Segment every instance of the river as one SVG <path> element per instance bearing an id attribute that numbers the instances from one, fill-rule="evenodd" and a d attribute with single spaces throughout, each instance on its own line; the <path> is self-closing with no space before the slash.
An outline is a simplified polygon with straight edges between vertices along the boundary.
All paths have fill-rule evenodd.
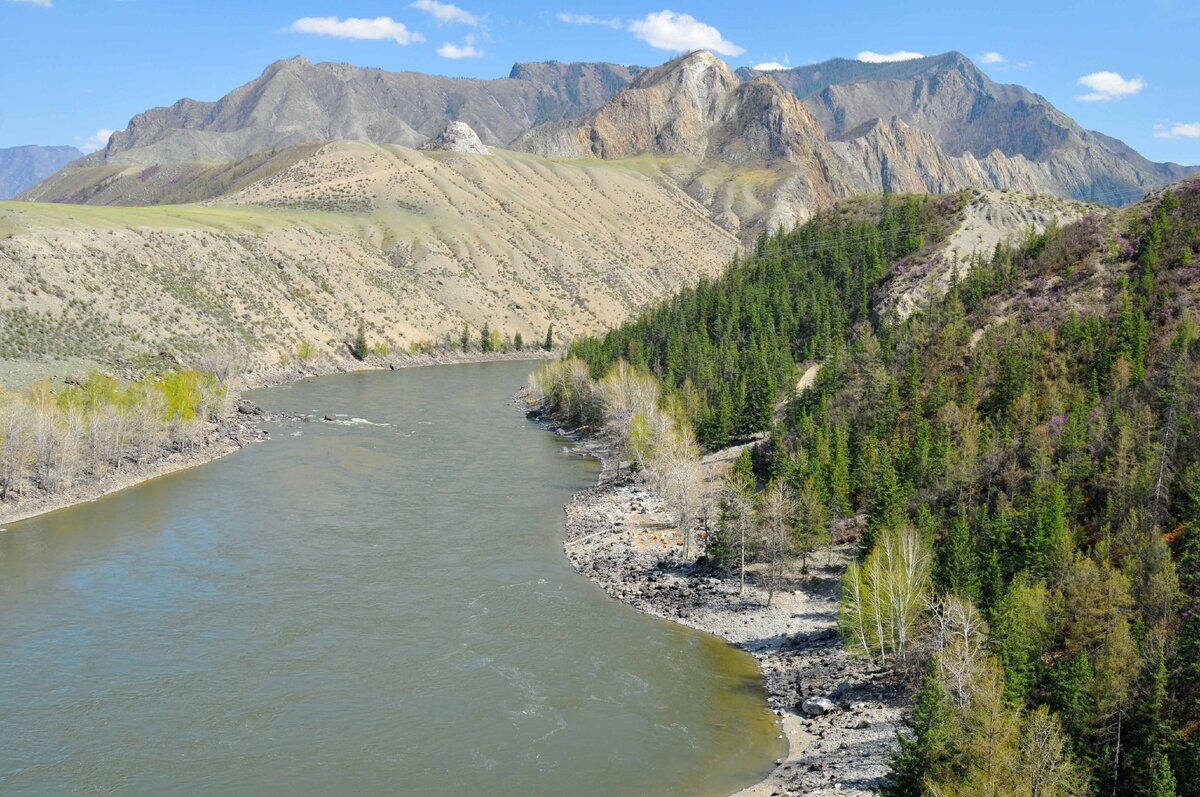
<path id="1" fill-rule="evenodd" d="M 334 416 L 338 422 L 269 424 L 273 439 L 205 466 L 158 479 L 101 500 L 12 525 L 0 537 L 0 794 L 8 795 L 469 795 L 724 795 L 761 777 L 783 751 L 753 658 L 711 637 L 640 614 L 611 599 L 571 569 L 561 550 L 564 502 L 596 479 L 597 464 L 569 453 L 564 441 L 538 429 L 506 403 L 533 365 L 509 362 L 362 373 L 314 379 L 253 394 L 267 408 Z"/>

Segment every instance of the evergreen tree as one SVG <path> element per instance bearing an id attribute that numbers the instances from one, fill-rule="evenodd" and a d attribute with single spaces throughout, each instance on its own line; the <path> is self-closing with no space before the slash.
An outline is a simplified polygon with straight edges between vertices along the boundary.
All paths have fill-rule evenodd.
<path id="1" fill-rule="evenodd" d="M 365 328 L 365 322 L 360 318 L 358 325 L 356 334 L 350 346 L 351 353 L 354 358 L 360 361 L 365 360 L 369 353 L 369 348 L 366 337 Z"/>

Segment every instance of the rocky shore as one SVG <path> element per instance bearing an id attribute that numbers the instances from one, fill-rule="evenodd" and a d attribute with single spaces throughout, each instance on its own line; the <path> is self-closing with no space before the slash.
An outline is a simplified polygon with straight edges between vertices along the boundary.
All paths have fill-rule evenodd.
<path id="1" fill-rule="evenodd" d="M 892 676 L 845 652 L 837 630 L 840 582 L 850 550 L 842 548 L 819 552 L 806 577 L 797 577 L 767 605 L 767 593 L 749 578 L 743 594 L 737 580 L 682 561 L 678 536 L 658 498 L 642 484 L 616 474 L 606 448 L 594 441 L 578 441 L 580 451 L 599 458 L 605 465 L 597 486 L 578 493 L 566 507 L 565 551 L 574 567 L 610 594 L 644 612 L 711 633 L 754 655 L 762 668 L 771 706 L 788 741 L 789 753 L 764 780 L 739 793 L 739 797 L 763 797 L 781 795 L 851 795 L 876 793 L 888 773 L 888 759 L 895 748 L 906 691 Z M 706 468 L 714 482 L 722 474 L 728 454 L 706 458 Z"/>

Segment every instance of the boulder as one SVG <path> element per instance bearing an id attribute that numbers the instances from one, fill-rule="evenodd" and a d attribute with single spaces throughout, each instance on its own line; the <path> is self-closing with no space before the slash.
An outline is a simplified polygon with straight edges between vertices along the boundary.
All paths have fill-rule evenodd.
<path id="1" fill-rule="evenodd" d="M 833 701 L 825 697 L 811 697 L 804 700 L 801 706 L 801 710 L 806 714 L 813 716 L 817 716 L 829 713 L 834 711 L 838 708 Z"/>

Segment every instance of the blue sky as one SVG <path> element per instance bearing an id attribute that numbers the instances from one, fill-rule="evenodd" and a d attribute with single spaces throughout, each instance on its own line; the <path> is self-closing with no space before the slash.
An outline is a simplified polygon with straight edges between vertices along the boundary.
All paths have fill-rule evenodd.
<path id="1" fill-rule="evenodd" d="M 734 67 L 769 62 L 794 65 L 861 54 L 938 53 L 956 49 L 975 59 L 997 81 L 1020 83 L 1041 94 L 1084 125 L 1122 139 L 1150 158 L 1200 165 L 1200 61 L 1194 53 L 1200 30 L 1200 3 L 1195 0 L 1050 0 L 887 2 L 792 0 L 785 2 L 601 2 L 597 0 L 531 0 L 512 4 L 483 0 L 374 2 L 365 0 L 257 0 L 0 0 L 0 147 L 31 143 L 97 147 L 108 130 L 123 128 L 134 113 L 184 97 L 211 100 L 256 77 L 270 61 L 302 54 L 314 61 L 344 61 L 359 65 L 486 78 L 506 75 L 514 61 L 595 60 L 651 65 L 667 60 L 675 51 L 703 46 L 718 50 Z"/>

